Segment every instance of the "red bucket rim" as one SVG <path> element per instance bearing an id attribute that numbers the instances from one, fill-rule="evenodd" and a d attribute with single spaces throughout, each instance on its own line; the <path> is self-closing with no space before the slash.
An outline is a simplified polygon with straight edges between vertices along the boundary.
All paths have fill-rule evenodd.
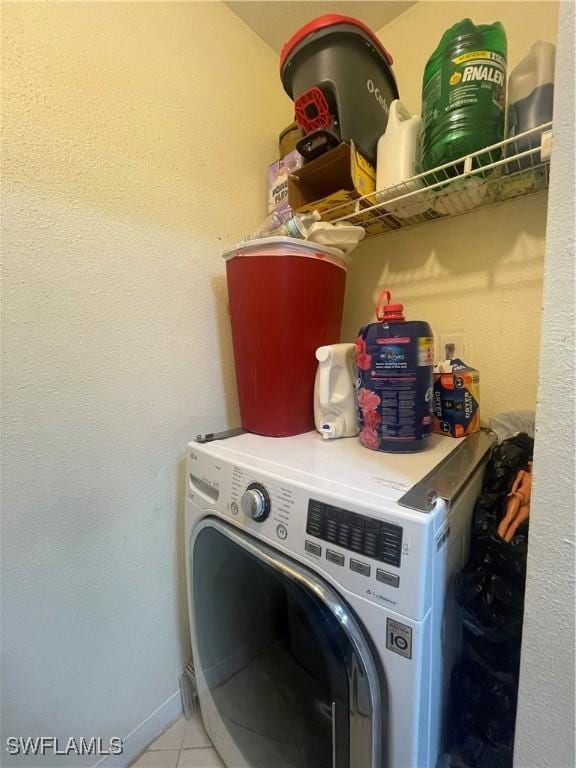
<path id="1" fill-rule="evenodd" d="M 363 22 L 353 17 L 337 14 L 325 14 L 309 22 L 296 31 L 282 47 L 280 59 L 280 70 L 282 70 L 286 60 L 294 48 L 308 36 L 314 32 L 327 27 L 342 24 L 354 25 L 364 32 L 371 40 L 384 57 L 390 67 L 393 63 L 393 58 L 373 31 Z"/>

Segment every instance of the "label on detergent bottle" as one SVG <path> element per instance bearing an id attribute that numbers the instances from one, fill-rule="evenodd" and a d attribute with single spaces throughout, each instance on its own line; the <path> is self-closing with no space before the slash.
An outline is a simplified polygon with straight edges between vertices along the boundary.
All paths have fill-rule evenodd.
<path id="1" fill-rule="evenodd" d="M 366 447 L 377 450 L 382 448 L 382 442 L 397 441 L 399 451 L 403 444 L 421 440 L 429 435 L 432 429 L 432 368 L 434 360 L 434 344 L 432 336 L 404 336 L 388 335 L 386 324 L 373 324 L 363 329 L 364 333 L 358 338 L 356 360 L 359 371 L 358 405 L 361 430 L 359 439 Z"/>
<path id="2" fill-rule="evenodd" d="M 477 26 L 469 19 L 463 19 L 446 31 L 426 64 L 423 80 L 421 162 L 425 171 L 455 160 L 504 139 L 507 41 L 505 30 L 499 22 Z"/>
<path id="3" fill-rule="evenodd" d="M 475 105 L 490 107 L 495 106 L 504 111 L 505 102 L 506 60 L 496 52 L 481 50 L 466 53 L 445 62 L 437 73 L 426 85 L 423 93 L 424 113 L 424 120 L 432 120 L 452 110 Z"/>

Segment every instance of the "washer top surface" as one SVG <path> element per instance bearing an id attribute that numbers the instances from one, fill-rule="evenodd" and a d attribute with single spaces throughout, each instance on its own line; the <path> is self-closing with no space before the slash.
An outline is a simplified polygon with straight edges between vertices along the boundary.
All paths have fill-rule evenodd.
<path id="1" fill-rule="evenodd" d="M 428 440 L 426 448 L 422 452 L 407 454 L 394 454 L 372 451 L 363 447 L 357 437 L 325 440 L 315 431 L 291 437 L 273 438 L 247 433 L 234 437 L 201 444 L 193 441 L 189 446 L 224 461 L 243 464 L 256 473 L 260 470 L 271 472 L 287 481 L 293 480 L 311 487 L 322 487 L 349 497 L 370 494 L 396 500 L 428 474 L 466 438 L 456 439 L 433 434 Z"/>

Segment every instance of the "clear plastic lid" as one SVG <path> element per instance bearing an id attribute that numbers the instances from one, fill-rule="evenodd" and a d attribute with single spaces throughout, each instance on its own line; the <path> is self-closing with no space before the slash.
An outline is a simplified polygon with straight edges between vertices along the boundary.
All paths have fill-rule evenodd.
<path id="1" fill-rule="evenodd" d="M 317 259 L 327 261 L 343 269 L 347 270 L 350 263 L 351 257 L 339 249 L 321 245 L 301 239 L 279 236 L 275 236 L 247 241 L 237 245 L 223 253 L 223 258 L 227 261 L 237 257 L 264 256 L 293 256 Z"/>

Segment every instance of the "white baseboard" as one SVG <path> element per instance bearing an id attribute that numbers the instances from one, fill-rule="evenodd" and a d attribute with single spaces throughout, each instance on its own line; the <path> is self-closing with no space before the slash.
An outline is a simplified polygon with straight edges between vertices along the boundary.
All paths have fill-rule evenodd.
<path id="1" fill-rule="evenodd" d="M 123 738 L 123 745 L 124 749 L 121 755 L 111 755 L 103 757 L 94 764 L 93 768 L 127 768 L 141 752 L 173 722 L 182 715 L 181 695 L 179 689 L 170 696 L 154 711 Z"/>

